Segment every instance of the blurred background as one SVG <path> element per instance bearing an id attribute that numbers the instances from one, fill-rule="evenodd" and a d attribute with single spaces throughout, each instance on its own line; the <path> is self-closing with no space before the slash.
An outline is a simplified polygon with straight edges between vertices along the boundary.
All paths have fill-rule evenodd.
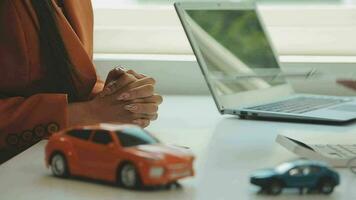
<path id="1" fill-rule="evenodd" d="M 117 4 L 147 4 L 145 5 L 154 4 L 171 4 L 177 1 L 172 0 L 121 0 L 117 1 L 113 0 L 96 0 L 96 3 L 95 0 L 93 1 L 97 4 L 102 4 L 98 2 L 100 1 L 103 4 L 111 4 L 115 2 Z M 333 3 L 346 2 L 350 2 L 350 0 L 258 0 L 255 2 L 261 2 L 284 3 L 288 2 L 293 3 Z M 193 1 L 197 2 L 201 1 L 210 1 L 208 0 L 193 0 Z M 179 2 L 190 1 L 188 0 L 182 0 Z M 253 0 L 240 0 L 243 1 L 255 1 Z M 212 1 L 214 0 L 209 0 Z"/>
<path id="2" fill-rule="evenodd" d="M 173 6 L 174 1 L 170 0 L 92 0 L 95 14 L 95 60 L 99 73 L 103 78 L 112 67 L 119 65 L 124 65 L 157 78 L 159 92 L 165 94 L 192 95 L 207 95 L 208 91 L 196 62 L 190 46 L 182 28 Z M 349 74 L 356 71 L 356 1 L 350 0 L 259 0 L 257 4 L 263 20 L 270 35 L 272 42 L 276 49 L 283 70 L 287 71 L 294 68 L 307 69 L 314 69 L 331 74 L 339 73 Z M 334 78 L 329 80 L 315 80 L 309 81 L 299 80 L 290 80 L 297 92 L 342 95 L 355 95 L 355 92 L 337 85 Z"/>

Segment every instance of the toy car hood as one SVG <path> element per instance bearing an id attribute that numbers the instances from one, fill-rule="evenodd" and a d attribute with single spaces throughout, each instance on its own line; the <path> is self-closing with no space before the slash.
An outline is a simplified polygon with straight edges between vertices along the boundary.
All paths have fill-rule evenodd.
<path id="1" fill-rule="evenodd" d="M 192 152 L 188 149 L 176 146 L 170 145 L 157 144 L 153 144 L 151 145 L 141 145 L 134 147 L 128 148 L 127 150 L 132 152 L 134 154 L 139 156 L 157 158 L 163 159 L 167 159 L 174 162 L 175 161 L 187 160 L 191 160 L 194 159 Z"/>
<path id="2" fill-rule="evenodd" d="M 276 175 L 276 171 L 274 169 L 270 168 L 271 169 L 263 169 L 255 171 L 251 176 L 251 177 L 256 178 L 265 178 L 270 177 L 274 175 Z"/>

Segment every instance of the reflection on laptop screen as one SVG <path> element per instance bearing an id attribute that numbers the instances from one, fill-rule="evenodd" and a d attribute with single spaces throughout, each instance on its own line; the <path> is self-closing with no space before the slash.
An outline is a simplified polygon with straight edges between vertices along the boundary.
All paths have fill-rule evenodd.
<path id="1" fill-rule="evenodd" d="M 261 24 L 255 10 L 187 10 L 188 15 L 186 18 L 194 38 L 195 43 L 194 47 L 199 50 L 201 56 L 197 56 L 203 70 L 213 90 L 216 95 L 223 95 L 234 94 L 240 92 L 267 88 L 278 85 L 285 84 L 285 80 L 280 77 L 276 78 L 275 75 L 280 73 L 280 69 L 268 40 L 264 32 Z"/>

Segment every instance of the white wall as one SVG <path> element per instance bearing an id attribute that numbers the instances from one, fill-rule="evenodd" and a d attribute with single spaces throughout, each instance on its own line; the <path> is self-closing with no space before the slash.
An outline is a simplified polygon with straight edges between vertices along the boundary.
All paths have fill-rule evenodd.
<path id="1" fill-rule="evenodd" d="M 316 6 L 311 5 L 301 6 L 286 6 L 260 6 L 259 8 L 273 42 L 280 55 L 356 55 L 356 6 L 352 5 L 341 5 L 337 6 L 333 5 Z M 103 8 L 97 8 L 95 11 L 95 52 L 100 53 L 151 54 L 192 54 L 191 49 L 189 45 L 176 13 L 172 7 L 142 7 Z"/>

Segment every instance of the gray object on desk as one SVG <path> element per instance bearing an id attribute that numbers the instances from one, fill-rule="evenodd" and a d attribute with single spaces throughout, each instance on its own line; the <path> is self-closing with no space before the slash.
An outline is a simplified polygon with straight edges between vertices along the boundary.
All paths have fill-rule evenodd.
<path id="1" fill-rule="evenodd" d="M 289 83 L 285 79 L 282 71 L 270 40 L 255 4 L 251 3 L 227 2 L 184 2 L 175 4 L 176 9 L 189 40 L 206 81 L 213 96 L 217 107 L 221 114 L 227 114 L 238 115 L 242 118 L 250 118 L 305 121 L 314 122 L 332 123 L 336 124 L 348 122 L 356 119 L 356 101 L 354 97 L 343 97 L 319 95 L 296 94 Z M 307 71 L 297 76 L 309 78 L 313 73 Z"/>

